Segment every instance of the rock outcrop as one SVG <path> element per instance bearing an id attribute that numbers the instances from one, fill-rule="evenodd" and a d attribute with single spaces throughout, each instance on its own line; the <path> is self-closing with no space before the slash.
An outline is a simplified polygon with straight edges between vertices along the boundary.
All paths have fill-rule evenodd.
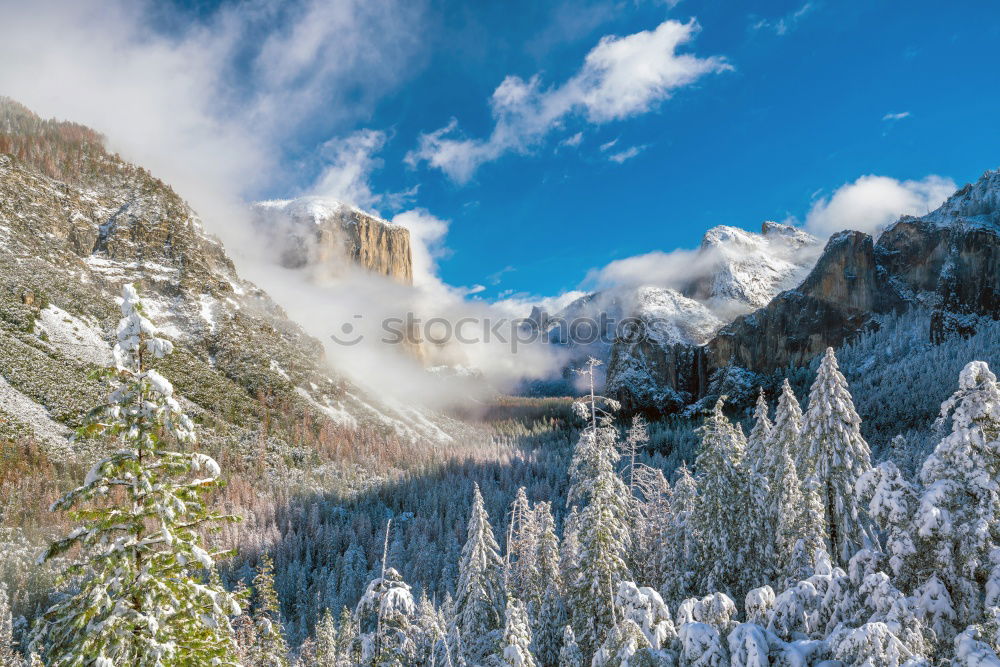
<path id="1" fill-rule="evenodd" d="M 410 239 L 407 229 L 335 200 L 316 197 L 304 197 L 291 200 L 274 200 L 255 203 L 254 208 L 258 225 L 276 245 L 282 264 L 289 268 L 300 268 L 308 266 L 336 274 L 343 271 L 348 261 L 372 272 L 389 277 L 403 284 L 412 284 L 413 274 Z"/>
<path id="2" fill-rule="evenodd" d="M 873 315 L 902 309 L 904 302 L 888 282 L 888 275 L 876 262 L 873 238 L 861 232 L 847 231 L 832 236 L 817 264 L 798 288 L 781 293 L 763 308 L 738 318 L 720 330 L 707 346 L 708 366 L 717 368 L 730 364 L 758 372 L 789 366 L 803 365 L 831 345 L 836 347 L 871 323 Z"/>
<path id="3" fill-rule="evenodd" d="M 919 305 L 935 309 L 927 325 L 931 341 L 950 335 L 970 335 L 976 315 L 1000 319 L 1000 171 L 990 171 L 974 184 L 965 186 L 933 212 L 921 217 L 903 216 L 875 240 L 867 234 L 850 230 L 832 235 L 818 261 L 798 287 L 777 294 L 766 306 L 732 320 L 698 351 L 670 343 L 659 347 L 649 343 L 638 345 L 627 337 L 614 343 L 608 372 L 610 393 L 635 409 L 675 411 L 680 403 L 706 394 L 713 371 L 734 367 L 761 374 L 789 366 L 804 366 L 828 346 L 838 347 L 870 327 L 878 326 L 879 316 Z M 641 365 L 646 372 L 637 378 L 634 368 Z"/>

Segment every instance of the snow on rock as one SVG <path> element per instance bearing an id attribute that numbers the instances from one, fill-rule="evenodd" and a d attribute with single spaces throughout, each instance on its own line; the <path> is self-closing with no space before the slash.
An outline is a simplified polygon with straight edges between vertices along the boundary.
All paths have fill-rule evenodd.
<path id="1" fill-rule="evenodd" d="M 708 271 L 683 290 L 688 295 L 703 302 L 720 316 L 726 319 L 766 305 L 776 294 L 801 282 L 816 260 L 822 247 L 818 239 L 794 226 L 768 221 L 763 223 L 761 233 L 756 233 L 725 225 L 712 228 L 703 237 L 696 262 L 708 266 Z"/>
<path id="2" fill-rule="evenodd" d="M 939 208 L 921 219 L 943 225 L 949 225 L 960 219 L 967 224 L 976 224 L 986 226 L 1000 226 L 1000 169 L 985 172 L 981 178 L 972 184 L 967 184 L 944 202 Z"/>
<path id="3" fill-rule="evenodd" d="M 8 383 L 6 379 L 0 376 L 0 412 L 8 414 L 26 424 L 30 425 L 36 437 L 57 452 L 69 451 L 67 439 L 71 433 L 68 428 L 52 420 L 45 408 L 18 391 Z"/>
<path id="4" fill-rule="evenodd" d="M 36 333 L 65 355 L 82 362 L 99 366 L 107 366 L 112 360 L 111 347 L 104 337 L 104 333 L 96 326 L 88 323 L 54 305 L 50 305 L 40 311 L 36 324 Z"/>
<path id="5" fill-rule="evenodd" d="M 329 218 L 336 217 L 348 212 L 356 212 L 371 216 L 378 217 L 371 213 L 344 203 L 332 198 L 315 196 L 306 196 L 293 199 L 278 199 L 255 202 L 254 207 L 260 211 L 278 213 L 297 219 L 309 219 L 316 224 L 320 224 Z"/>

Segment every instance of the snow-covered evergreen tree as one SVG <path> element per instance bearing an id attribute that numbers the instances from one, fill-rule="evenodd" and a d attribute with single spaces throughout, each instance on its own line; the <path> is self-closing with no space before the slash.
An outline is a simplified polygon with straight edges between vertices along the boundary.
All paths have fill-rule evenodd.
<path id="1" fill-rule="evenodd" d="M 769 417 L 769 409 L 762 387 L 759 391 L 753 418 L 753 425 L 747 438 L 747 459 L 750 469 L 759 470 L 762 466 L 771 435 L 774 426 Z"/>
<path id="2" fill-rule="evenodd" d="M 537 662 L 544 667 L 550 667 L 557 663 L 563 639 L 563 633 L 566 622 L 566 611 L 562 596 L 556 584 L 552 582 L 547 588 L 536 616 L 533 627 L 533 649 Z"/>
<path id="3" fill-rule="evenodd" d="M 686 465 L 681 465 L 677 479 L 671 491 L 669 511 L 664 532 L 663 542 L 660 546 L 660 563 L 659 568 L 663 578 L 661 588 L 664 598 L 673 604 L 691 595 L 694 591 L 695 580 L 694 559 L 697 555 L 697 544 L 692 520 L 697 504 L 697 484 Z"/>
<path id="4" fill-rule="evenodd" d="M 315 629 L 315 661 L 316 667 L 337 667 L 337 629 L 332 615 L 329 608 L 325 608 Z"/>
<path id="5" fill-rule="evenodd" d="M 583 431 L 577 444 L 571 466 L 571 484 L 567 497 L 575 504 L 582 504 L 578 522 L 579 557 L 574 570 L 566 573 L 567 604 L 579 645 L 585 657 L 592 656 L 614 624 L 614 608 L 613 597 L 619 583 L 629 577 L 626 559 L 630 539 L 627 518 L 632 505 L 629 490 L 615 472 L 615 463 L 619 456 L 616 431 L 608 419 L 600 419 Z"/>
<path id="6" fill-rule="evenodd" d="M 361 658 L 358 636 L 358 625 L 353 613 L 346 605 L 341 611 L 337 626 L 337 639 L 336 650 L 338 667 L 353 667 L 359 663 Z"/>
<path id="7" fill-rule="evenodd" d="M 746 449 L 746 440 L 739 428 L 730 423 L 723 413 L 724 396 L 718 400 L 700 430 L 702 445 L 695 463 L 698 473 L 698 495 L 691 524 L 697 537 L 698 561 L 701 565 L 700 578 L 701 590 L 722 591 L 742 599 L 747 591 L 761 581 L 763 573 L 756 570 L 760 567 L 760 542 L 756 540 L 765 526 L 751 486 L 751 479 L 757 477 L 741 466 Z"/>
<path id="8" fill-rule="evenodd" d="M 560 651 L 558 663 L 558 667 L 584 667 L 585 663 L 582 653 L 578 645 L 573 631 L 571 626 L 567 625 L 564 629 L 562 645 Z"/>
<path id="9" fill-rule="evenodd" d="M 681 664 L 692 667 L 728 667 L 730 663 L 728 653 L 724 642 L 716 628 L 708 624 L 699 622 L 690 622 L 684 624 L 679 630 L 679 636 L 681 647 Z"/>
<path id="10" fill-rule="evenodd" d="M 836 563 L 845 564 L 857 549 L 872 542 L 872 532 L 866 509 L 859 500 L 855 488 L 859 478 L 871 468 L 869 446 L 860 433 L 860 420 L 855 409 L 845 378 L 839 370 L 833 348 L 827 348 L 810 391 L 809 404 L 803 420 L 802 439 L 805 448 L 802 459 L 798 463 L 800 477 L 816 476 L 817 488 L 825 513 L 825 532 L 833 549 L 831 553 Z"/>
<path id="11" fill-rule="evenodd" d="M 518 592 L 520 599 L 532 605 L 537 605 L 544 590 L 535 588 L 540 581 L 537 560 L 538 552 L 539 528 L 535 513 L 528 502 L 523 485 L 518 490 L 511 508 L 510 527 L 507 548 L 508 572 L 508 589 Z"/>
<path id="12" fill-rule="evenodd" d="M 625 437 L 621 442 L 621 452 L 626 464 L 627 479 L 630 490 L 635 491 L 635 477 L 638 455 L 649 441 L 648 425 L 644 417 L 638 414 L 633 416 L 632 422 Z"/>
<path id="13" fill-rule="evenodd" d="M 561 589 L 560 554 L 560 544 L 550 502 L 539 502 L 534 509 L 534 515 L 537 528 L 537 535 L 535 559 L 535 578 L 530 587 L 533 592 L 543 591 L 554 585 L 557 591 Z"/>
<path id="14" fill-rule="evenodd" d="M 253 665 L 283 667 L 288 664 L 288 649 L 281 620 L 280 603 L 275 589 L 273 560 L 266 552 L 262 557 L 253 581 L 254 612 L 253 616 L 256 628 L 256 641 L 252 649 Z"/>
<path id="15" fill-rule="evenodd" d="M 638 586 L 633 582 L 621 582 L 616 595 L 616 604 L 623 621 L 631 621 L 641 632 L 645 641 L 638 644 L 636 651 L 644 645 L 656 651 L 673 646 L 677 638 L 676 630 L 668 608 L 658 593 L 651 588 Z M 612 656 L 617 654 L 610 652 Z"/>
<path id="16" fill-rule="evenodd" d="M 800 459 L 804 458 L 801 436 L 802 422 L 802 413 L 799 403 L 792 390 L 789 382 L 786 377 L 783 382 L 775 413 L 775 418 L 757 470 L 772 485 L 783 465 L 783 452 L 787 452 L 798 466 Z M 801 469 L 797 469 L 801 480 Z"/>
<path id="17" fill-rule="evenodd" d="M 500 649 L 501 664 L 511 667 L 536 667 L 537 664 L 531 650 L 532 636 L 529 622 L 523 603 L 515 597 L 508 597 L 505 615 L 505 627 Z"/>
<path id="18" fill-rule="evenodd" d="M 64 538 L 53 543 L 39 560 L 50 560 L 79 546 L 79 554 L 65 573 L 70 593 L 51 607 L 37 623 L 31 646 L 52 666 L 91 663 L 142 665 L 181 664 L 235 664 L 236 648 L 228 617 L 242 611 L 234 596 L 206 581 L 216 558 L 202 547 L 202 531 L 221 521 L 236 519 L 209 512 L 204 496 L 219 484 L 220 467 L 209 455 L 174 447 L 194 444 L 194 425 L 181 409 L 170 382 L 149 365 L 173 351 L 173 344 L 161 337 L 144 312 L 136 290 L 130 284 L 123 287 L 114 356 L 115 366 L 103 374 L 111 389 L 107 403 L 92 410 L 82 432 L 117 437 L 120 449 L 93 465 L 83 484 L 53 504 L 54 511 L 68 511 L 81 524 Z"/>
<path id="19" fill-rule="evenodd" d="M 595 655 L 591 663 L 591 667 L 617 667 L 623 665 L 630 665 L 632 660 L 640 650 L 648 651 L 650 647 L 647 639 L 637 624 L 628 618 L 616 624 L 608 634 L 604 642 Z"/>
<path id="20" fill-rule="evenodd" d="M 443 611 L 437 608 L 431 600 L 427 598 L 426 593 L 422 592 L 417 605 L 415 621 L 415 661 L 421 664 L 447 664 L 448 657 L 445 649 L 447 632 L 447 624 Z"/>
<path id="21" fill-rule="evenodd" d="M 467 540 L 463 549 L 459 569 L 459 579 L 456 590 L 454 623 L 458 630 L 465 659 L 474 665 L 495 653 L 504 627 L 506 601 L 504 587 L 504 566 L 479 487 L 475 485 L 472 508 L 467 530 Z"/>
<path id="22" fill-rule="evenodd" d="M 975 361 L 968 364 L 961 373 L 957 392 L 943 404 L 941 410 L 942 420 L 950 416 L 952 429 L 923 464 L 920 475 L 923 490 L 916 519 L 916 553 L 913 558 L 917 581 L 925 586 L 934 576 L 945 584 L 959 628 L 978 622 L 983 614 L 983 595 L 996 565 L 991 557 L 1000 544 L 1000 389 L 995 375 L 984 362 Z M 934 597 L 943 606 L 948 598 L 941 591 L 934 591 Z M 938 618 L 947 618 L 952 614 L 948 609 L 939 609 Z"/>
<path id="23" fill-rule="evenodd" d="M 22 663 L 21 658 L 14 649 L 13 626 L 11 612 L 6 587 L 0 584 L 0 667 L 13 667 Z"/>
<path id="24" fill-rule="evenodd" d="M 413 636 L 415 632 L 414 624 L 416 607 L 410 588 L 395 569 L 387 568 L 381 576 L 370 582 L 355 610 L 355 617 L 359 629 L 360 657 L 359 664 L 372 667 L 402 667 L 412 664 L 416 649 Z"/>

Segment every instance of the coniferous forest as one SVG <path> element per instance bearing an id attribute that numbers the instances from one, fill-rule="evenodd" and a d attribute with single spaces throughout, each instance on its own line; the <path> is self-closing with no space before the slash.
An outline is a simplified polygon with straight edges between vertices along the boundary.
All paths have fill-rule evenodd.
<path id="1" fill-rule="evenodd" d="M 52 575 L 51 590 L 40 590 L 44 576 L 7 571 L 7 582 L 26 587 L 2 595 L 3 664 L 452 665 L 812 665 L 995 664 L 1000 630 L 1000 557 L 997 480 L 1000 475 L 1000 385 L 987 363 L 973 360 L 962 367 L 934 422 L 911 447 L 897 434 L 875 461 L 844 373 L 832 348 L 821 357 L 802 401 L 785 378 L 770 401 L 762 388 L 747 419 L 727 414 L 725 395 L 718 398 L 693 431 L 668 423 L 616 419 L 618 404 L 592 390 L 570 406 L 532 406 L 541 416 L 530 429 L 495 421 L 494 451 L 379 479 L 373 476 L 351 498 L 318 491 L 273 504 L 271 521 L 247 526 L 227 512 L 224 465 L 198 448 L 194 428 L 157 365 L 174 351 L 147 316 L 135 288 L 124 287 L 113 366 L 103 373 L 109 400 L 89 412 L 79 436 L 102 434 L 119 443 L 51 507 L 68 528 L 38 560 Z M 693 456 L 679 463 L 658 453 L 663 441 L 689 441 Z M 881 339 L 874 333 L 843 352 L 847 360 Z M 912 462 L 931 435 L 937 440 L 918 463 Z M 4 565 L 13 568 L 17 555 L 8 552 Z M 595 359 L 581 371 L 592 378 Z"/>

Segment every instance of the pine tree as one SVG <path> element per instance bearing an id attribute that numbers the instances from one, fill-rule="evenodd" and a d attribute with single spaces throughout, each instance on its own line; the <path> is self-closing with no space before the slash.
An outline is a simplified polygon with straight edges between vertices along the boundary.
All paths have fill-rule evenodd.
<path id="1" fill-rule="evenodd" d="M 254 662 L 254 651 L 258 641 L 256 627 L 249 611 L 249 605 L 244 605 L 240 615 L 232 622 L 237 651 L 238 662 L 246 667 L 252 666 Z M 244 581 L 240 579 L 237 584 L 235 594 L 240 600 L 246 600 L 249 596 L 249 592 Z"/>
<path id="2" fill-rule="evenodd" d="M 338 667 L 352 667 L 360 663 L 360 653 L 358 645 L 358 627 L 352 611 L 346 605 L 341 611 L 338 622 L 336 651 L 338 663 Z"/>
<path id="3" fill-rule="evenodd" d="M 0 583 L 0 667 L 13 667 L 21 664 L 21 660 L 14 648 L 13 627 L 11 612 L 6 587 Z"/>
<path id="4" fill-rule="evenodd" d="M 52 509 L 67 511 L 82 524 L 66 537 L 53 543 L 41 558 L 48 561 L 78 546 L 79 554 L 65 574 L 75 591 L 52 606 L 38 623 L 31 645 L 51 665 L 71 665 L 84 660 L 133 665 L 236 663 L 236 648 L 228 617 L 241 611 L 235 596 L 204 581 L 221 553 L 211 554 L 202 547 L 202 532 L 218 522 L 237 519 L 210 513 L 204 495 L 219 485 L 220 467 L 210 456 L 196 452 L 170 449 L 171 444 L 192 445 L 195 440 L 193 423 L 182 411 L 169 382 L 148 364 L 171 353 L 174 348 L 145 316 L 135 288 L 124 285 L 114 354 L 115 366 L 102 374 L 112 389 L 107 403 L 90 412 L 82 433 L 101 433 L 118 438 L 119 450 L 95 464 L 82 485 L 55 502 Z"/>
<path id="5" fill-rule="evenodd" d="M 769 418 L 769 408 L 762 388 L 760 388 L 754 414 L 754 422 L 748 437 L 747 459 L 750 468 L 760 471 L 770 441 L 773 425 Z"/>
<path id="6" fill-rule="evenodd" d="M 559 656 L 558 667 L 584 667 L 585 663 L 582 653 L 576 641 L 574 633 L 571 626 L 567 625 L 564 630 L 562 645 Z"/>
<path id="7" fill-rule="evenodd" d="M 359 664 L 374 667 L 402 667 L 412 663 L 416 648 L 413 636 L 416 630 L 414 626 L 416 608 L 409 586 L 394 568 L 387 568 L 382 576 L 370 582 L 355 611 L 361 647 L 361 659 Z"/>
<path id="8" fill-rule="evenodd" d="M 538 530 L 536 579 L 531 589 L 543 591 L 539 605 L 533 609 L 529 608 L 529 618 L 532 622 L 535 655 L 538 663 L 544 667 L 554 666 L 557 661 L 566 619 L 565 605 L 562 594 L 562 579 L 560 569 L 560 545 L 551 511 L 551 503 L 541 501 L 534 509 Z"/>
<path id="9" fill-rule="evenodd" d="M 504 579 L 504 567 L 479 487 L 475 484 L 472 509 L 467 531 L 467 537 L 459 567 L 459 579 L 456 591 L 454 622 L 458 630 L 466 660 L 474 664 L 495 652 L 504 626 L 505 593 L 503 585 Z"/>
<path id="10" fill-rule="evenodd" d="M 567 578 L 567 603 L 583 656 L 592 656 L 614 625 L 614 609 L 613 596 L 619 582 L 630 577 L 626 561 L 630 539 L 627 520 L 632 505 L 629 490 L 615 472 L 614 466 L 619 456 L 616 431 L 607 418 L 603 418 L 583 431 L 577 444 L 571 466 L 571 485 L 567 496 L 571 502 L 583 504 L 578 521 L 579 556 L 575 569 Z"/>
<path id="11" fill-rule="evenodd" d="M 532 590 L 537 591 L 543 591 L 554 585 L 557 591 L 561 589 L 560 558 L 560 545 L 551 508 L 551 502 L 539 502 L 534 509 L 538 535 L 535 558 L 536 566 L 536 579 L 532 584 Z"/>
<path id="12" fill-rule="evenodd" d="M 288 649 L 281 621 L 280 604 L 274 585 L 274 568 L 272 558 L 266 552 L 262 558 L 253 582 L 253 589 L 255 601 L 254 617 L 256 629 L 256 642 L 252 651 L 253 657 L 257 665 L 280 667 L 287 666 Z"/>
<path id="13" fill-rule="evenodd" d="M 337 667 L 337 629 L 332 615 L 329 608 L 325 608 L 315 630 L 315 645 L 316 667 Z"/>
<path id="14" fill-rule="evenodd" d="M 812 560 L 817 550 L 828 548 L 825 539 L 822 507 L 815 489 L 815 484 L 809 481 L 804 485 L 800 482 L 795 464 L 787 447 L 787 441 L 779 440 L 773 443 L 779 450 L 779 463 L 770 472 L 776 476 L 768 481 L 764 512 L 770 525 L 774 527 L 773 541 L 769 546 L 767 558 L 773 564 L 772 576 L 788 585 L 811 575 Z"/>
<path id="15" fill-rule="evenodd" d="M 635 493 L 635 476 L 637 464 L 636 460 L 638 453 L 649 443 L 648 424 L 642 416 L 638 414 L 633 417 L 631 425 L 622 443 L 621 452 L 627 462 L 628 484 L 631 491 Z"/>
<path id="16" fill-rule="evenodd" d="M 538 663 L 544 667 L 550 667 L 557 664 L 563 640 L 563 634 L 566 621 L 566 611 L 562 596 L 553 581 L 546 590 L 533 627 L 533 648 Z"/>
<path id="17" fill-rule="evenodd" d="M 692 518 L 692 527 L 697 537 L 697 560 L 701 565 L 701 590 L 724 592 L 741 600 L 747 591 L 759 582 L 762 573 L 757 572 L 759 543 L 756 539 L 761 532 L 759 508 L 753 496 L 748 472 L 741 466 L 746 448 L 746 441 L 740 429 L 732 425 L 723 413 L 724 396 L 716 402 L 712 413 L 700 428 L 702 444 L 695 463 L 698 473 L 698 496 Z"/>
<path id="18" fill-rule="evenodd" d="M 509 597 L 507 602 L 505 627 L 500 652 L 501 660 L 500 664 L 512 667 L 536 667 L 536 663 L 531 650 L 532 636 L 527 615 L 523 603 L 515 598 Z"/>
<path id="19" fill-rule="evenodd" d="M 771 484 L 780 474 L 783 464 L 783 452 L 787 452 L 796 463 L 798 477 L 802 479 L 802 471 L 799 460 L 803 458 L 801 441 L 802 411 L 786 377 L 783 382 L 775 414 L 775 420 L 766 443 L 757 471 Z"/>
<path id="20" fill-rule="evenodd" d="M 447 656 L 444 650 L 444 641 L 447 635 L 447 624 L 443 613 L 427 597 L 426 593 L 422 592 L 418 602 L 415 622 L 416 642 L 415 660 L 420 664 L 446 664 Z"/>
<path id="21" fill-rule="evenodd" d="M 532 605 L 538 605 L 543 589 L 535 589 L 539 579 L 537 560 L 538 542 L 538 526 L 535 515 L 527 499 L 524 487 L 518 489 L 512 505 L 510 527 L 507 549 L 508 569 L 508 589 L 518 591 L 521 599 Z"/>
<path id="22" fill-rule="evenodd" d="M 803 460 L 798 462 L 800 476 L 815 476 L 825 513 L 825 532 L 832 547 L 832 555 L 836 563 L 845 564 L 857 549 L 874 541 L 867 515 L 854 490 L 859 478 L 870 469 L 870 450 L 860 431 L 860 419 L 856 413 L 846 380 L 839 370 L 833 348 L 827 348 L 810 391 L 809 405 L 803 421 L 802 440 L 806 448 Z"/>
<path id="23" fill-rule="evenodd" d="M 666 523 L 665 535 L 660 553 L 660 570 L 664 576 L 660 588 L 666 600 L 675 602 L 689 597 L 693 592 L 694 581 L 693 560 L 696 556 L 697 543 L 691 520 L 697 505 L 697 483 L 684 463 L 678 471 L 678 477 L 671 491 L 669 512 Z"/>
<path id="24" fill-rule="evenodd" d="M 573 506 L 564 520 L 563 535 L 560 545 L 560 570 L 564 592 L 569 583 L 574 581 L 579 568 L 580 547 L 579 542 L 579 531 L 580 517 L 577 507 Z"/>
<path id="25" fill-rule="evenodd" d="M 924 463 L 919 475 L 923 489 L 914 523 L 915 553 L 911 558 L 918 582 L 923 584 L 935 577 L 945 584 L 959 628 L 979 621 L 984 613 L 982 593 L 987 582 L 996 581 L 991 575 L 997 569 L 1000 543 L 1000 492 L 996 481 L 1000 478 L 1000 384 L 985 362 L 977 361 L 968 363 L 961 373 L 958 390 L 941 406 L 942 421 L 950 416 L 952 432 L 944 437 Z M 994 583 L 994 590 L 987 590 L 992 605 L 998 602 Z M 937 599 L 945 602 L 946 596 L 938 594 Z"/>

